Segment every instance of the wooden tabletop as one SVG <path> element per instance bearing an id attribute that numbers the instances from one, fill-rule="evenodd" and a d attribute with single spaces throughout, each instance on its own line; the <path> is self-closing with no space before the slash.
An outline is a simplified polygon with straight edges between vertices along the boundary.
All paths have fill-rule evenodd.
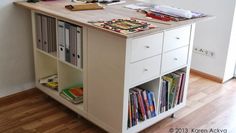
<path id="1" fill-rule="evenodd" d="M 92 21 L 96 21 L 101 20 L 103 21 L 120 18 L 126 18 L 133 17 L 140 18 L 144 18 L 146 17 L 142 14 L 130 9 L 124 8 L 125 5 L 137 2 L 138 1 L 130 0 L 126 0 L 126 3 L 118 5 L 116 5 L 106 6 L 104 10 L 98 10 L 76 11 L 71 11 L 65 8 L 65 5 L 73 4 L 77 4 L 75 3 L 69 2 L 69 0 L 57 0 L 53 1 L 42 1 L 35 3 L 30 3 L 23 1 L 14 2 L 15 5 L 19 6 L 45 14 L 56 17 L 56 18 L 64 20 L 83 26 L 87 26 L 110 32 L 119 36 L 128 38 L 133 37 L 141 36 L 147 34 L 151 34 L 155 32 L 162 32 L 163 30 L 167 30 L 172 28 L 177 27 L 184 25 L 195 23 L 200 21 L 207 20 L 213 17 L 207 17 L 188 20 L 184 21 L 176 22 L 171 22 L 167 24 L 155 23 L 151 23 L 157 26 L 158 28 L 153 29 L 135 33 L 125 34 L 119 33 L 109 30 L 95 26 L 90 23 L 87 22 Z"/>

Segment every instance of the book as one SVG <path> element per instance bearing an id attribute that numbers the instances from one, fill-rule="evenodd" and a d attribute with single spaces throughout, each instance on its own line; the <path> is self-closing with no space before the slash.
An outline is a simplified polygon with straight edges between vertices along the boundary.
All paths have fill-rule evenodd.
<path id="1" fill-rule="evenodd" d="M 152 95 L 150 91 L 147 91 L 147 95 L 149 106 L 149 108 L 151 113 L 151 117 L 155 117 L 155 109 L 152 98 Z"/>
<path id="2" fill-rule="evenodd" d="M 160 109 L 161 107 L 160 111 L 161 113 L 168 110 L 167 105 L 168 101 L 167 103 L 168 99 L 167 94 L 169 93 L 167 91 L 168 85 L 167 81 L 163 80 L 162 81 L 161 96 L 161 103 L 160 101 L 161 105 Z"/>
<path id="3" fill-rule="evenodd" d="M 52 20 L 51 24 L 52 23 L 51 25 L 53 26 L 51 26 L 52 30 L 52 52 L 57 52 L 57 43 L 56 38 L 57 40 L 56 35 L 56 27 L 57 29 L 56 25 L 56 21 L 53 17 Z"/>
<path id="4" fill-rule="evenodd" d="M 178 104 L 177 103 L 179 95 L 178 95 L 180 91 L 181 83 L 181 75 L 174 73 L 172 73 L 172 74 L 176 81 L 176 86 L 174 87 L 176 87 L 175 91 L 175 95 L 172 105 L 173 103 L 173 107 L 176 107 L 174 106 Z"/>
<path id="5" fill-rule="evenodd" d="M 70 38 L 70 24 L 65 22 L 65 60 L 68 62 L 70 62 L 70 40 L 69 42 Z"/>
<path id="6" fill-rule="evenodd" d="M 36 14 L 36 33 L 37 43 L 37 47 L 38 49 L 42 49 L 42 41 L 43 43 L 42 34 L 42 16 L 38 14 Z"/>
<path id="7" fill-rule="evenodd" d="M 129 98 L 130 96 L 130 100 L 131 106 L 130 104 L 131 108 L 131 112 L 132 122 L 132 126 L 136 125 L 135 124 L 135 114 L 134 101 L 133 95 L 130 91 Z"/>
<path id="8" fill-rule="evenodd" d="M 135 90 L 137 93 L 138 101 L 141 114 L 141 119 L 143 120 L 147 119 L 146 115 L 146 111 L 144 105 L 144 101 L 142 95 L 142 90 L 138 88 L 135 88 Z"/>
<path id="9" fill-rule="evenodd" d="M 62 97 L 75 104 L 78 104 L 83 102 L 83 90 L 82 86 L 73 86 L 66 88 L 61 91 L 60 94 Z"/>
<path id="10" fill-rule="evenodd" d="M 151 118 L 151 113 L 149 108 L 149 104 L 147 96 L 147 91 L 145 90 L 143 90 L 142 94 L 144 102 L 146 112 L 146 116 L 147 118 Z"/>
<path id="11" fill-rule="evenodd" d="M 83 60 L 82 55 L 83 53 L 82 48 L 83 50 L 82 41 L 82 28 L 81 27 L 77 27 L 77 48 L 76 46 L 77 50 L 77 66 L 82 69 L 83 67 Z"/>
<path id="12" fill-rule="evenodd" d="M 181 75 L 180 76 L 180 86 L 179 84 L 180 88 L 179 86 L 179 91 L 177 95 L 177 104 L 179 104 L 183 101 L 183 97 L 185 84 L 185 72 L 181 71 L 178 71 L 174 73 Z"/>
<path id="13" fill-rule="evenodd" d="M 131 106 L 130 95 L 128 98 L 128 126 L 129 128 L 133 126 L 132 123 L 132 111 Z"/>
<path id="14" fill-rule="evenodd" d="M 45 77 L 40 79 L 39 82 L 41 84 L 52 89 L 56 89 L 54 90 L 58 89 L 58 75 L 56 74 L 52 75 L 49 75 L 51 76 Z"/>
<path id="15" fill-rule="evenodd" d="M 134 102 L 135 116 L 135 123 L 138 124 L 139 120 L 139 115 L 138 106 L 138 102 L 137 97 L 134 91 L 133 93 Z"/>
<path id="16" fill-rule="evenodd" d="M 170 91 L 171 93 L 173 83 L 173 79 L 170 77 L 168 76 L 170 75 L 165 75 L 167 76 L 163 76 L 163 81 L 164 79 L 167 83 L 168 88 L 167 89 L 167 100 L 168 98 L 167 102 L 168 106 L 166 107 L 169 109 L 171 105 L 170 105 L 172 97 L 169 96 L 171 96 Z"/>
<path id="17" fill-rule="evenodd" d="M 150 91 L 152 102 L 154 107 L 153 108 L 154 111 L 153 112 L 154 116 L 153 114 L 153 117 L 157 115 L 156 112 L 156 99 L 154 93 L 155 92 Z"/>
<path id="18" fill-rule="evenodd" d="M 182 75 L 181 84 L 181 89 L 180 94 L 179 103 L 182 103 L 183 101 L 184 91 L 185 85 L 185 81 L 186 77 L 184 76 L 186 76 L 184 72 Z"/>
<path id="19" fill-rule="evenodd" d="M 69 31 L 69 41 L 70 45 L 69 47 L 70 53 L 69 51 L 70 57 L 70 63 L 76 66 L 77 66 L 77 47 L 76 49 L 77 45 L 77 38 L 76 40 L 77 36 L 77 26 L 73 25 L 70 24 Z"/>
<path id="20" fill-rule="evenodd" d="M 43 51 L 48 52 L 48 28 L 47 17 L 46 16 L 42 16 L 42 39 L 43 37 L 42 49 Z"/>
<path id="21" fill-rule="evenodd" d="M 77 87 L 69 89 L 69 92 L 75 97 L 79 97 L 83 96 L 83 88 L 79 87 Z"/>
<path id="22" fill-rule="evenodd" d="M 59 50 L 58 48 L 59 54 L 59 59 L 63 61 L 65 61 L 65 22 L 61 21 L 58 21 L 58 44 L 59 48 L 58 46 Z"/>

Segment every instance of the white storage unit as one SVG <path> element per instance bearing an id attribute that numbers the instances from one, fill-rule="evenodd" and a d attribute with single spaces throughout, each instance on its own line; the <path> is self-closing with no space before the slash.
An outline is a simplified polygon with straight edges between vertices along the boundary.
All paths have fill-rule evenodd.
<path id="1" fill-rule="evenodd" d="M 35 58 L 36 87 L 41 90 L 71 109 L 86 118 L 90 120 L 101 127 L 110 132 L 137 132 L 172 114 L 185 105 L 187 92 L 188 76 L 186 78 L 184 94 L 184 101 L 174 108 L 166 112 L 161 113 L 158 111 L 159 103 L 157 101 L 156 109 L 157 116 L 146 120 L 130 128 L 127 127 L 128 113 L 128 98 L 129 90 L 136 86 L 143 86 L 143 88 L 152 90 L 155 95 L 155 100 L 159 101 L 161 78 L 165 75 L 181 69 L 188 75 L 190 66 L 191 52 L 192 42 L 194 30 L 194 25 L 189 25 L 181 27 L 177 27 L 172 29 L 157 33 L 133 38 L 124 38 L 102 31 L 79 25 L 83 28 L 83 55 L 82 59 L 84 65 L 83 70 L 67 62 L 60 59 L 60 55 L 58 52 L 50 54 L 39 49 L 34 44 Z M 75 105 L 67 101 L 58 94 L 64 88 L 65 88 L 79 81 L 84 83 L 84 103 L 77 105 Z M 40 78 L 56 73 L 59 77 L 59 92 L 54 91 L 39 84 L 38 82 Z M 33 11 L 32 15 L 33 27 L 33 32 L 35 32 L 34 22 L 35 14 Z"/>

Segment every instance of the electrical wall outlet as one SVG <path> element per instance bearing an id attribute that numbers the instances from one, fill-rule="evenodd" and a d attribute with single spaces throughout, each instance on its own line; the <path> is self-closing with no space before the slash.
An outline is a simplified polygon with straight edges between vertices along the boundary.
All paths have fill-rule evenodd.
<path id="1" fill-rule="evenodd" d="M 200 54 L 205 56 L 214 57 L 215 53 L 212 51 L 206 49 L 194 47 L 193 50 L 194 53 Z"/>

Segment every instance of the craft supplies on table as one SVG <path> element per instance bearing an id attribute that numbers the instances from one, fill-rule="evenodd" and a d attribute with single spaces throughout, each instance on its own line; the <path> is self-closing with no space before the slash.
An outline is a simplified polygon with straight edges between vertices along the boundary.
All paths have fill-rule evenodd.
<path id="1" fill-rule="evenodd" d="M 90 10 L 100 10 L 104 8 L 104 7 L 97 3 L 85 3 L 81 4 L 71 5 L 66 5 L 65 8 L 71 10 L 71 11 L 75 11 Z"/>
<path id="2" fill-rule="evenodd" d="M 143 31 L 152 29 L 157 28 L 156 26 L 146 22 L 131 18 L 126 18 L 128 19 L 114 19 L 110 21 L 89 21 L 89 23 L 112 31 L 117 32 L 124 34 L 134 33 Z"/>

